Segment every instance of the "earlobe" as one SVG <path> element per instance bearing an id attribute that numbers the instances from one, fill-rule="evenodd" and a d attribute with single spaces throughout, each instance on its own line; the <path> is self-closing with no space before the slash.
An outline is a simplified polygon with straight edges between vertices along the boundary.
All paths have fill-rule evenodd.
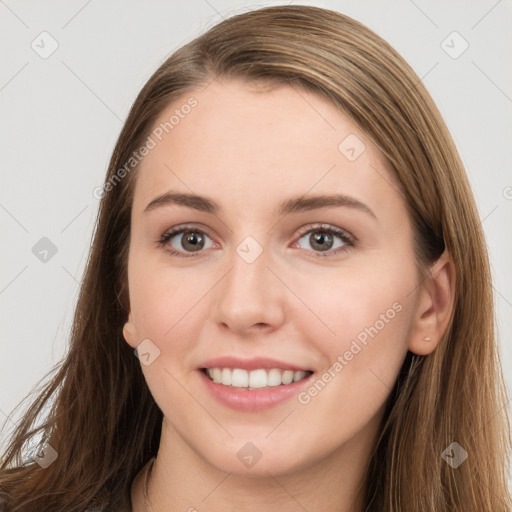
<path id="1" fill-rule="evenodd" d="M 454 264 L 446 250 L 432 267 L 429 276 L 421 288 L 415 320 L 409 345 L 409 350 L 418 355 L 427 355 L 433 352 L 439 343 L 448 326 L 452 314 L 454 302 L 455 280 Z"/>
<path id="2" fill-rule="evenodd" d="M 124 324 L 123 329 L 123 335 L 126 341 L 131 347 L 135 348 L 138 344 L 137 328 L 133 322 L 133 318 L 130 311 L 128 321 Z"/>

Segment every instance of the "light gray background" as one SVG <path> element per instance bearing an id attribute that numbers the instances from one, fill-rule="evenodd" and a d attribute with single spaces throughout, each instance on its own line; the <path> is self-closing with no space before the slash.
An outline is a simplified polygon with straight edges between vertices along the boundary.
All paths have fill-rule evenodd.
<path id="1" fill-rule="evenodd" d="M 28 1 L 0 0 L 0 103 L 2 127 L 0 154 L 1 169 L 0 206 L 2 261 L 0 268 L 0 308 L 1 342 L 0 373 L 0 423 L 65 352 L 77 291 L 89 249 L 98 203 L 92 191 L 102 183 L 114 144 L 133 100 L 143 84 L 171 52 L 222 19 L 257 6 L 276 5 L 284 2 L 238 2 L 222 0 L 164 1 Z M 429 89 L 452 133 L 472 183 L 487 238 L 492 263 L 501 355 L 510 394 L 512 387 L 512 153 L 512 1 L 474 1 L 339 1 L 292 2 L 337 9 L 367 25 L 387 40 L 407 59 Z M 31 250 L 42 237 L 47 237 L 57 246 L 57 253 L 44 264 Z M 30 45 L 49 51 L 52 40 L 39 34 L 46 30 L 58 44 L 58 49 L 44 60 Z M 470 47 L 456 59 L 446 53 L 441 44 L 452 46 L 451 53 L 460 51 L 463 41 L 452 34 L 456 30 Z"/>

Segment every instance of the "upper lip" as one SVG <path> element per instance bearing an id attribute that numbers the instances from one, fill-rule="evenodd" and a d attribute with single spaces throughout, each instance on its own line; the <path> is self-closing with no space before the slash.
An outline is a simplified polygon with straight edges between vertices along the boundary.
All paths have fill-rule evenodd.
<path id="1" fill-rule="evenodd" d="M 301 371 L 311 371 L 308 368 L 271 358 L 259 357 L 248 359 L 242 359 L 231 356 L 225 356 L 207 360 L 201 363 L 198 367 L 198 369 L 211 368 L 236 368 L 248 370 L 265 369 L 272 369 L 274 368 L 286 370 Z"/>

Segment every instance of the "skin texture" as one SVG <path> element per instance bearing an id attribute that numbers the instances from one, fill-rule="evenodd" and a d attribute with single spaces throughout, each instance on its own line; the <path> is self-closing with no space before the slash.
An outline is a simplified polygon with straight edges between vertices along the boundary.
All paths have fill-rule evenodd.
<path id="1" fill-rule="evenodd" d="M 452 305 L 453 273 L 448 254 L 441 256 L 429 280 L 421 280 L 414 257 L 411 222 L 397 185 L 378 148 L 335 107 L 313 94 L 284 86 L 271 89 L 233 80 L 216 81 L 185 96 L 162 113 L 157 125 L 193 96 L 199 103 L 147 155 L 139 168 L 134 197 L 128 270 L 130 313 L 123 335 L 132 348 L 148 338 L 161 352 L 149 366 L 141 365 L 149 387 L 164 416 L 160 449 L 148 484 L 152 510 L 284 510 L 360 511 L 359 486 L 378 433 L 385 403 L 408 349 L 419 354 L 432 353 L 447 325 Z M 319 378 L 367 327 L 374 326 L 383 314 L 388 320 L 357 354 L 306 405 L 294 397 L 264 412 L 233 411 L 210 398 L 196 368 L 204 360 L 229 354 L 242 358 L 271 357 L 313 370 Z M 336 206 L 278 216 L 273 212 L 281 201 L 297 196 L 336 193 L 348 195 L 367 205 L 377 217 L 355 208 Z M 190 257 L 173 256 L 156 242 L 170 228 L 192 222 L 205 238 L 204 248 Z M 143 213 L 148 202 L 169 190 L 208 196 L 223 208 L 217 215 L 171 204 Z M 334 235 L 330 256 L 316 256 L 309 236 L 320 231 L 315 222 L 344 229 L 358 240 L 353 248 Z M 255 262 L 247 263 L 235 249 L 249 235 L 264 249 Z M 351 133 L 365 144 L 365 151 L 353 162 L 337 147 Z M 242 464 L 236 454 L 249 441 L 263 454 L 251 469 Z M 144 511 L 139 478 L 132 487 L 133 511 Z M 171 246 L 187 255 L 180 233 L 173 238 Z"/>

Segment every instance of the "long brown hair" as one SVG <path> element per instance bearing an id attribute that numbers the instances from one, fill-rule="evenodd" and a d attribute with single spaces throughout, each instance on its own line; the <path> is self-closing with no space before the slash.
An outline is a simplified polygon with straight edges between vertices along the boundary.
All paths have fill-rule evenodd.
<path id="1" fill-rule="evenodd" d="M 510 428 L 505 405 L 507 399 L 495 337 L 492 288 L 487 250 L 474 199 L 459 155 L 438 110 L 417 75 L 389 44 L 363 25 L 337 12 L 308 6 L 279 6 L 256 10 L 227 19 L 171 55 L 152 76 L 136 98 L 116 144 L 105 181 L 110 184 L 148 136 L 159 114 L 174 100 L 218 77 L 263 81 L 300 87 L 326 98 L 359 126 L 376 144 L 393 168 L 414 226 L 418 267 L 425 270 L 446 250 L 450 253 L 456 272 L 455 304 L 451 322 L 435 352 L 426 356 L 408 354 L 388 401 L 380 437 L 368 465 L 365 492 L 365 509 L 379 512 L 418 511 L 511 512 L 511 499 L 506 483 L 510 448 Z M 100 204 L 95 233 L 74 317 L 68 353 L 25 413 L 4 454 L 0 468 L 0 495 L 10 511 L 77 512 L 94 507 L 99 510 L 129 509 L 131 482 L 143 465 L 158 449 L 163 416 L 149 392 L 137 359 L 123 337 L 122 328 L 128 316 L 127 271 L 131 207 L 137 166 L 112 186 L 106 187 Z M 44 469 L 22 455 L 30 443 L 41 450 L 46 442 L 58 453 L 57 461 Z M 440 454 L 453 442 L 459 443 L 469 455 L 466 461 L 454 469 Z"/>

